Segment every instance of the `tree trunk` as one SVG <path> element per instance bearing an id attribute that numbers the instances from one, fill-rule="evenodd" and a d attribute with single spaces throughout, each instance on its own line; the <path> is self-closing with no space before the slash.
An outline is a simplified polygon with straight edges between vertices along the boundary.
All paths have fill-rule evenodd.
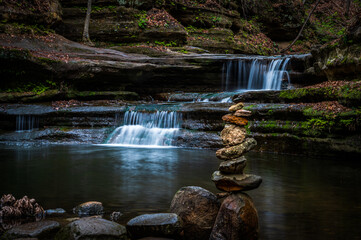
<path id="1" fill-rule="evenodd" d="M 88 0 L 87 9 L 86 17 L 85 19 L 83 35 L 82 40 L 84 42 L 91 43 L 91 41 L 89 35 L 89 27 L 91 11 L 92 7 L 91 8 L 92 2 L 92 0 Z"/>
<path id="2" fill-rule="evenodd" d="M 280 51 L 282 53 L 288 50 L 294 45 L 301 35 L 310 17 L 320 2 L 322 0 L 318 0 L 313 8 L 309 14 L 302 27 L 296 38 L 294 40 L 289 46 L 284 49 Z"/>
<path id="3" fill-rule="evenodd" d="M 346 16 L 350 15 L 349 14 L 350 7 L 351 1 L 352 0 L 347 0 L 346 4 L 345 15 Z"/>

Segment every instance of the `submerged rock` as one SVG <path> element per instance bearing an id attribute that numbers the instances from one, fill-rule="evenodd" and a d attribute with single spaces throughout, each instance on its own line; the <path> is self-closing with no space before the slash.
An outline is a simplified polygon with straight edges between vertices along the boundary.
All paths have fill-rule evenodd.
<path id="1" fill-rule="evenodd" d="M 228 146 L 232 146 L 240 144 L 243 142 L 246 136 L 246 130 L 244 127 L 240 127 L 236 125 L 230 124 L 226 124 L 224 128 L 221 133 L 221 137 L 224 145 Z"/>
<path id="2" fill-rule="evenodd" d="M 248 174 L 226 174 L 228 175 L 223 174 L 219 171 L 217 171 L 213 173 L 212 177 L 212 181 L 215 182 L 216 187 L 221 190 L 229 192 L 242 191 L 252 190 L 253 189 L 258 188 L 262 181 L 262 179 L 260 176 Z"/>
<path id="3" fill-rule="evenodd" d="M 55 209 L 51 209 L 45 210 L 46 215 L 60 215 L 65 213 L 67 212 L 63 209 L 61 208 L 57 208 Z"/>
<path id="4" fill-rule="evenodd" d="M 240 117 L 235 116 L 230 114 L 228 114 L 224 116 L 223 115 L 222 120 L 225 121 L 227 123 L 231 123 L 239 126 L 243 126 L 247 125 L 248 121 L 247 119 Z"/>
<path id="5" fill-rule="evenodd" d="M 242 174 L 244 169 L 246 165 L 246 158 L 243 156 L 237 159 L 226 161 L 224 161 L 220 164 L 219 169 L 220 172 L 230 174 Z"/>
<path id="6" fill-rule="evenodd" d="M 184 238 L 190 240 L 195 239 L 197 240 L 208 239 L 210 235 L 212 228 L 218 212 L 219 206 L 220 205 L 216 196 L 212 193 L 200 187 L 190 186 L 181 188 L 175 195 L 171 203 L 170 212 L 176 213 L 182 219 L 184 228 Z"/>
<path id="7" fill-rule="evenodd" d="M 257 143 L 255 139 L 251 138 L 247 138 L 243 143 L 233 146 L 220 149 L 216 152 L 216 155 L 219 159 L 224 160 L 234 159 L 239 157 L 243 155 L 245 153 L 249 151 L 257 145 Z"/>
<path id="8" fill-rule="evenodd" d="M 249 240 L 258 239 L 259 228 L 258 223 L 258 214 L 256 209 L 251 198 L 247 194 L 241 193 L 233 194 L 227 197 L 223 202 L 221 206 L 214 226 L 209 240 L 231 240 L 236 239 Z"/>
<path id="9" fill-rule="evenodd" d="M 180 217 L 176 214 L 172 213 L 160 213 L 156 214 L 147 214 L 141 215 L 132 219 L 128 222 L 126 227 L 130 236 L 135 239 L 143 237 L 174 237 L 178 238 L 182 230 L 182 221 Z"/>
<path id="10" fill-rule="evenodd" d="M 123 226 L 114 222 L 106 220 L 101 218 L 93 217 L 85 217 L 70 223 L 60 230 L 55 237 L 55 240 L 67 240 L 90 239 L 94 240 L 101 239 L 106 239 L 110 240 L 114 239 L 127 239 L 126 228 Z"/>
<path id="11" fill-rule="evenodd" d="M 104 209 L 101 202 L 91 201 L 90 202 L 86 202 L 79 205 L 73 209 L 73 212 L 81 217 L 84 216 L 88 216 L 101 215 L 104 213 Z"/>
<path id="12" fill-rule="evenodd" d="M 53 239 L 53 238 L 56 233 L 60 228 L 60 224 L 58 222 L 45 220 L 46 221 L 34 222 L 28 223 L 17 226 L 14 227 L 5 233 L 5 239 L 26 238 L 32 238 L 37 237 L 35 238 Z"/>

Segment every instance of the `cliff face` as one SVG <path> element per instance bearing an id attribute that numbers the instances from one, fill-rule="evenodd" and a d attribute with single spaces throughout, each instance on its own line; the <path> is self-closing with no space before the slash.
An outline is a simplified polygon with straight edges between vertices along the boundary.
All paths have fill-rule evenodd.
<path id="1" fill-rule="evenodd" d="M 294 30 L 300 26 L 302 18 L 297 8 L 288 3 L 274 6 L 270 1 L 266 1 L 262 4 L 244 3 L 248 7 L 244 7 L 239 1 L 179 1 L 125 1 L 105 0 L 96 2 L 93 8 L 90 26 L 90 37 L 99 44 L 126 45 L 152 44 L 171 47 L 189 45 L 202 48 L 212 52 L 223 53 L 241 53 L 269 55 L 276 50 L 277 46 L 267 35 L 274 36 L 273 40 L 287 41 L 295 36 Z M 56 29 L 59 34 L 78 42 L 81 38 L 86 7 L 86 1 L 73 1 L 61 0 L 60 2 L 63 7 L 63 21 Z M 281 10 L 289 13 L 284 17 L 280 18 L 275 15 Z M 295 15 L 298 17 L 288 18 Z M 268 16 L 260 18 L 258 16 Z"/>
<path id="2" fill-rule="evenodd" d="M 328 80 L 342 80 L 346 79 L 351 80 L 361 79 L 360 74 L 361 76 L 361 17 L 359 16 L 349 28 L 347 33 L 344 38 L 332 44 L 322 48 L 318 49 L 313 49 L 312 54 L 314 57 L 314 65 L 307 71 L 313 72 L 320 76 L 326 76 Z"/>

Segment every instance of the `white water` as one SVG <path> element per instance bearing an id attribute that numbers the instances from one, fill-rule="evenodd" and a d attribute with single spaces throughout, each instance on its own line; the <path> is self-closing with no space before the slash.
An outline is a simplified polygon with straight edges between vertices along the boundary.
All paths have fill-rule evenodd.
<path id="1" fill-rule="evenodd" d="M 18 132 L 29 131 L 40 128 L 39 127 L 39 118 L 32 115 L 20 115 L 16 116 L 16 131 Z"/>
<path id="2" fill-rule="evenodd" d="M 290 58 L 256 58 L 252 59 L 246 58 L 233 59 L 228 61 L 229 62 L 224 63 L 222 73 L 222 83 L 224 91 L 249 90 L 281 90 L 282 81 L 287 80 L 290 84 L 290 79 L 287 70 L 287 66 L 289 62 Z"/>
<path id="3" fill-rule="evenodd" d="M 174 138 L 181 126 L 181 114 L 176 112 L 158 111 L 154 113 L 145 113 L 133 111 L 129 111 L 125 113 L 123 126 L 116 128 L 109 138 L 106 145 L 136 147 L 171 147 Z"/>

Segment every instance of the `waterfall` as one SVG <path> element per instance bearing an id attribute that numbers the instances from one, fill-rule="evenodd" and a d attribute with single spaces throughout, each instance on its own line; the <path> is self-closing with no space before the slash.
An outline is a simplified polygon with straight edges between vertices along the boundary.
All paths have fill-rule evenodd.
<path id="1" fill-rule="evenodd" d="M 29 131 L 40 128 L 39 127 L 39 118 L 35 116 L 31 115 L 17 115 L 16 118 L 16 132 Z"/>
<path id="2" fill-rule="evenodd" d="M 290 80 L 287 68 L 290 58 L 286 57 L 287 58 L 255 58 L 251 59 L 247 58 L 243 58 L 233 59 L 228 61 L 223 64 L 222 73 L 222 85 L 224 91 L 247 90 L 280 90 L 282 86 L 282 81 L 287 80 L 290 84 Z"/>
<path id="3" fill-rule="evenodd" d="M 127 111 L 124 116 L 123 126 L 116 128 L 110 136 L 106 144 L 113 144 L 125 146 L 145 146 L 149 147 L 166 146 L 172 146 L 172 141 L 181 126 L 181 114 L 176 112 L 158 111 L 154 113 L 150 113 L 131 111 Z"/>

